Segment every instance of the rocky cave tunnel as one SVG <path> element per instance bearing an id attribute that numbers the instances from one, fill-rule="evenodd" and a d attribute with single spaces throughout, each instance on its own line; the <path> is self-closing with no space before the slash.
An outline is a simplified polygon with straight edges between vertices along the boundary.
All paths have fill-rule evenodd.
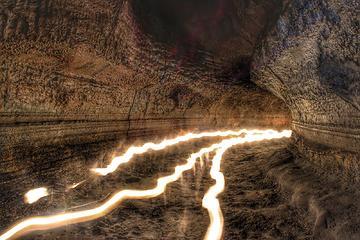
<path id="1" fill-rule="evenodd" d="M 160 0 L 0 0 L 0 239 L 7 239 L 3 233 L 16 223 L 31 216 L 44 216 L 96 206 L 118 189 L 145 189 L 156 184 L 156 179 L 169 173 L 192 153 L 215 142 L 221 138 L 198 139 L 172 146 L 161 152 L 152 151 L 135 156 L 133 161 L 121 167 L 118 172 L 100 179 L 88 170 L 94 167 L 104 166 L 132 145 L 140 146 L 147 141 L 159 142 L 163 139 L 190 132 L 236 129 L 292 129 L 292 138 L 247 144 L 230 149 L 224 156 L 221 169 L 225 176 L 225 191 L 218 196 L 224 218 L 223 235 L 207 239 L 360 239 L 359 204 L 360 158 L 360 87 L 359 0 Z M 183 174 L 182 179 L 169 185 L 164 194 L 150 199 L 126 200 L 103 218 L 10 237 L 25 239 L 203 239 L 210 221 L 207 212 L 201 205 L 202 197 L 214 182 L 207 171 L 211 168 L 211 162 Z M 48 187 L 49 195 L 32 204 L 23 203 L 26 191 L 39 187 Z"/>

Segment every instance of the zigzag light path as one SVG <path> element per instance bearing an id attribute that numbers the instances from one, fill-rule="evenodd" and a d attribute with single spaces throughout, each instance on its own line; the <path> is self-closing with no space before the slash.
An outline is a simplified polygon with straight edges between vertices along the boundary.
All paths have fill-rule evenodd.
<path id="1" fill-rule="evenodd" d="M 286 130 L 281 132 L 270 130 L 256 130 L 250 131 L 246 130 L 241 133 L 248 133 L 243 137 L 235 137 L 223 140 L 220 142 L 212 145 L 192 154 L 187 160 L 185 164 L 176 166 L 173 174 L 159 178 L 155 187 L 147 190 L 121 190 L 115 193 L 103 203 L 93 208 L 56 214 L 48 216 L 44 216 L 32 217 L 21 221 L 10 228 L 0 235 L 0 240 L 12 239 L 34 231 L 52 229 L 67 225 L 88 221 L 99 218 L 109 213 L 123 201 L 127 199 L 146 199 L 155 197 L 161 195 L 165 190 L 167 185 L 178 180 L 184 172 L 193 168 L 197 160 L 205 154 L 217 150 L 211 171 L 211 176 L 216 180 L 216 184 L 207 192 L 203 200 L 203 206 L 208 210 L 211 222 L 205 237 L 206 240 L 220 239 L 222 235 L 223 220 L 220 205 L 216 196 L 224 190 L 224 183 L 222 173 L 220 173 L 220 164 L 223 153 L 229 148 L 235 145 L 258 141 L 274 139 L 286 137 L 290 137 L 291 131 Z M 145 149 L 162 149 L 169 145 L 169 140 L 163 140 L 165 147 L 162 145 L 156 147 L 156 144 L 149 144 L 142 147 Z M 128 157 L 129 161 L 133 155 L 138 153 L 132 150 Z M 144 152 L 147 150 L 141 150 Z"/>

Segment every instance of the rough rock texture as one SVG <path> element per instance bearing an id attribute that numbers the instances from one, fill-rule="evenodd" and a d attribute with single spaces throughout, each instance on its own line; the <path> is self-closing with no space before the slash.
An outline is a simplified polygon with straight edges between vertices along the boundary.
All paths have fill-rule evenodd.
<path id="1" fill-rule="evenodd" d="M 360 137 L 360 87 L 359 83 L 360 73 L 359 11 L 360 7 L 359 1 L 346 0 L 342 1 L 334 0 L 327 1 L 319 0 L 313 1 L 293 0 L 286 8 L 273 29 L 261 45 L 254 56 L 252 78 L 254 82 L 270 90 L 285 101 L 291 111 L 293 122 L 293 129 L 302 137 L 315 143 L 350 151 L 359 151 Z"/>
<path id="2" fill-rule="evenodd" d="M 175 25 L 173 31 L 178 34 L 168 42 L 158 41 L 159 37 L 171 33 L 165 17 L 154 11 L 149 4 L 141 4 L 137 1 L 111 0 L 84 0 L 80 1 L 48 0 L 37 1 L 17 0 L 0 0 L 0 143 L 1 171 L 5 173 L 13 172 L 6 166 L 23 154 L 27 148 L 71 144 L 112 140 L 126 136 L 139 135 L 184 129 L 237 126 L 283 126 L 288 124 L 289 116 L 285 105 L 278 99 L 249 81 L 249 60 L 255 44 L 277 13 L 277 1 L 246 1 L 242 4 L 230 2 L 221 7 L 222 1 L 214 1 L 201 11 L 189 13 L 172 10 L 178 13 L 177 20 L 187 19 L 185 29 Z M 198 36 L 191 22 L 197 21 L 196 17 L 203 17 Z M 210 38 L 210 34 L 225 36 L 211 42 L 203 41 Z M 188 39 L 189 35 L 193 36 L 187 44 L 172 41 Z M 205 24 L 215 13 L 216 17 L 212 23 Z M 228 26 L 225 35 L 220 34 L 224 26 Z M 231 9 L 230 19 L 224 11 Z M 265 13 L 268 8 L 275 9 L 269 14 Z M 165 1 L 154 1 L 163 6 Z M 183 1 L 174 1 L 175 6 Z"/>
<path id="3" fill-rule="evenodd" d="M 291 112 L 295 146 L 288 155 L 285 167 L 283 162 L 270 171 L 269 175 L 276 177 L 283 191 L 291 194 L 292 206 L 305 210 L 316 219 L 311 235 L 315 239 L 360 239 L 358 215 L 360 207 L 355 199 L 358 198 L 360 147 L 360 87 L 359 83 L 360 71 L 360 46 L 359 38 L 360 28 L 359 15 L 360 5 L 359 1 L 327 1 L 317 0 L 313 1 L 293 0 L 284 9 L 278 21 L 259 46 L 254 55 L 252 67 L 252 80 L 261 86 L 271 91 L 286 102 Z M 284 155 L 274 155 L 278 159 L 284 159 Z"/>
<path id="4" fill-rule="evenodd" d="M 224 167 L 227 178 L 227 188 L 221 198 L 225 217 L 225 239 L 360 239 L 359 204 L 353 199 L 358 199 L 360 138 L 359 31 L 359 1 L 351 0 L 283 0 L 197 0 L 75 0 L 0 0 L 0 191 L 5 197 L 0 200 L 0 230 L 25 216 L 55 212 L 100 200 L 119 187 L 145 187 L 154 183 L 157 176 L 167 173 L 192 151 L 208 141 L 179 145 L 160 155 L 140 157 L 116 174 L 100 180 L 89 173 L 89 168 L 107 163 L 123 147 L 137 141 L 144 142 L 147 137 L 175 134 L 180 130 L 237 127 L 288 127 L 291 117 L 294 133 L 294 146 L 282 142 L 240 148 L 230 152 Z M 173 192 L 166 201 L 159 199 L 126 203 L 103 220 L 73 226 L 39 236 L 31 235 L 24 238 L 63 239 L 103 239 L 107 238 L 144 239 L 200 239 L 208 223 L 199 198 L 212 181 L 198 170 L 197 174 L 187 173 L 183 182 L 175 183 L 168 191 Z M 31 206 L 23 204 L 23 192 L 41 185 L 51 187 L 52 195 Z M 68 186 L 84 179 L 88 180 L 73 192 Z M 134 221 L 143 227 L 133 228 Z"/>
<path id="5" fill-rule="evenodd" d="M 308 213 L 302 217 L 306 220 L 310 222 L 312 226 L 310 239 L 317 239 L 326 240 L 359 239 L 360 235 L 359 227 L 360 223 L 358 217 L 360 213 L 360 207 L 359 202 L 355 200 L 359 197 L 358 185 L 349 184 L 349 181 L 343 181 L 328 168 L 322 169 L 314 168 L 313 163 L 309 162 L 308 156 L 304 156 L 298 152 L 298 143 L 286 149 L 282 149 L 271 154 L 262 164 L 268 169 L 267 174 L 277 182 L 281 192 L 287 194 L 291 206 L 298 210 L 303 209 Z M 322 153 L 315 152 L 320 155 Z"/>

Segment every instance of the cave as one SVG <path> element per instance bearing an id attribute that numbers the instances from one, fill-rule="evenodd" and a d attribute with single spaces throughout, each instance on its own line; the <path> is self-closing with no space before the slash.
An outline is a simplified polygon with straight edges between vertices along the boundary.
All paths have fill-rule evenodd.
<path id="1" fill-rule="evenodd" d="M 360 239 L 360 190 L 360 2 L 355 0 L 78 0 L 0 0 L 0 239 L 69 239 L 73 240 L 146 239 L 196 239 L 217 240 L 254 239 L 343 240 Z"/>

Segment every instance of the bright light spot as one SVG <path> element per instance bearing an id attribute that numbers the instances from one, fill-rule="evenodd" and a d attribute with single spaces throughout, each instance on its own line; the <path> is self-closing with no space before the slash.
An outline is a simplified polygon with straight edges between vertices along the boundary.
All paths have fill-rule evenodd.
<path id="1" fill-rule="evenodd" d="M 32 204 L 36 202 L 40 199 L 49 195 L 47 188 L 42 187 L 42 188 L 33 189 L 29 191 L 25 194 L 25 202 L 29 204 Z"/>
<path id="2" fill-rule="evenodd" d="M 83 180 L 83 181 L 73 184 L 67 187 L 67 190 L 74 189 L 76 188 L 85 182 L 87 180 Z"/>
<path id="3" fill-rule="evenodd" d="M 286 137 L 290 137 L 292 131 L 284 131 L 280 132 L 272 130 L 254 130 L 250 131 L 246 130 L 240 130 L 248 134 L 243 137 L 237 137 L 226 139 L 207 148 L 203 148 L 190 156 L 185 164 L 176 166 L 173 174 L 168 176 L 158 178 L 156 187 L 146 190 L 122 190 L 117 192 L 106 201 L 96 207 L 88 209 L 57 214 L 49 216 L 32 217 L 22 221 L 12 227 L 2 234 L 0 238 L 2 240 L 18 237 L 30 232 L 40 230 L 45 230 L 59 227 L 65 225 L 88 221 L 102 217 L 110 212 L 124 200 L 129 199 L 146 199 L 155 197 L 160 195 L 164 192 L 167 185 L 181 178 L 182 174 L 186 171 L 191 170 L 195 164 L 197 159 L 213 151 L 217 150 L 217 154 L 214 158 L 211 172 L 211 176 L 216 180 L 216 185 L 210 188 L 203 201 L 204 206 L 208 209 L 210 216 L 211 223 L 208 229 L 208 233 L 205 239 L 219 239 L 218 236 L 221 237 L 223 220 L 219 203 L 216 196 L 223 190 L 224 183 L 222 173 L 219 174 L 220 169 L 219 165 L 222 157 L 222 153 L 227 149 L 235 145 L 250 142 Z M 131 147 L 125 155 L 128 160 L 135 154 L 143 153 L 149 149 L 159 150 L 174 144 L 174 140 L 165 140 L 160 144 L 147 143 L 142 147 Z M 176 141 L 188 141 L 185 139 L 192 139 L 194 135 L 189 134 L 187 135 L 178 137 Z M 228 136 L 227 134 L 217 132 L 211 134 L 217 136 L 221 135 Z M 119 161 L 115 164 L 111 165 L 111 170 L 115 170 Z M 215 236 L 210 236 L 213 232 Z M 233 133 L 231 135 L 236 132 L 228 131 Z"/>

